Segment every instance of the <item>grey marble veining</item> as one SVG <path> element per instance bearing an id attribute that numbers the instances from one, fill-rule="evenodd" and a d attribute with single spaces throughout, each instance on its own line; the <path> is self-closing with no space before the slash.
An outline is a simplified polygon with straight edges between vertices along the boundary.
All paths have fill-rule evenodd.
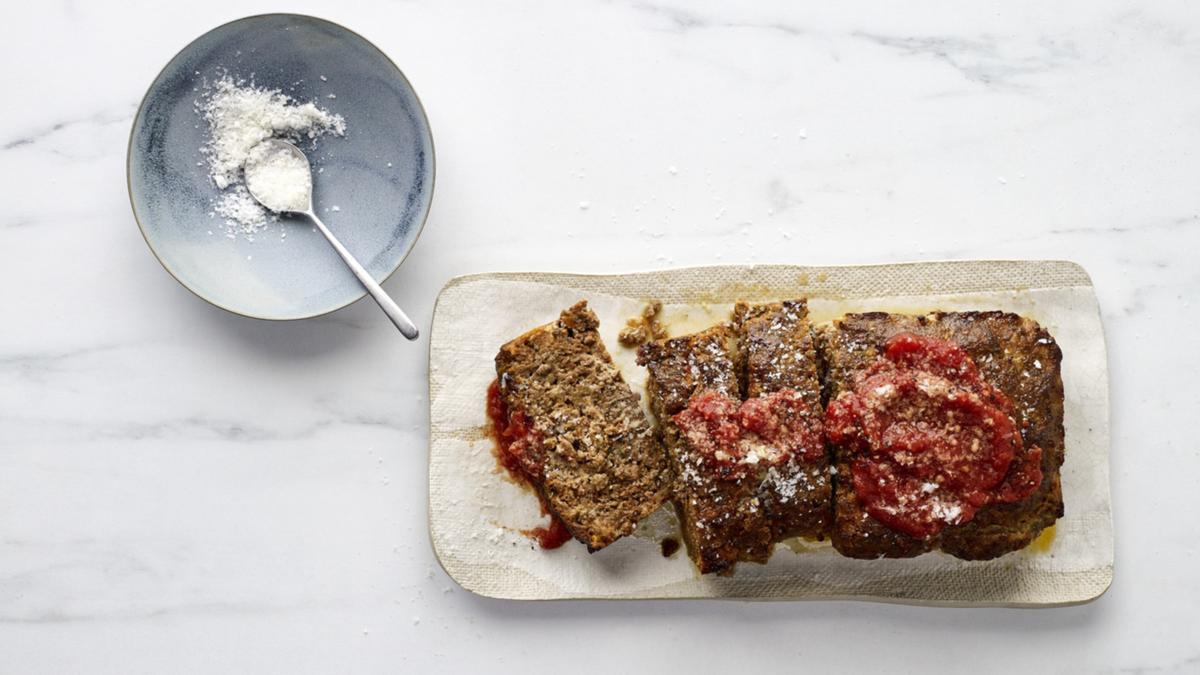
<path id="1" fill-rule="evenodd" d="M 1195 494 L 1200 461 L 1190 419 L 1200 405 L 1196 250 L 1200 249 L 1200 11 L 1191 5 L 1130 2 L 1006 3 L 954 7 L 680 2 L 295 4 L 288 8 L 338 21 L 374 41 L 399 64 L 422 97 L 434 131 L 440 170 L 429 225 L 387 289 L 427 329 L 437 289 L 453 275 L 492 270 L 626 271 L 727 262 L 827 264 L 988 257 L 1072 259 L 1089 269 L 1100 297 L 1112 379 L 1112 482 L 1117 544 L 1116 582 L 1096 604 L 1050 611 L 947 610 L 864 604 L 604 603 L 515 604 L 478 599 L 455 587 L 434 561 L 426 533 L 427 343 L 405 344 L 369 303 L 295 325 L 236 318 L 202 303 L 171 280 L 149 253 L 130 215 L 123 174 L 129 123 L 147 84 L 181 45 L 221 22 L 278 7 L 220 1 L 188 6 L 25 3 L 11 8 L 1 52 L 10 66 L 0 127 L 0 256 L 0 672 L 528 672 L 533 658 L 573 671 L 840 670 L 1169 673 L 1197 670 L 1200 530 Z M 579 636 L 616 659 L 578 659 Z"/>
<path id="2" fill-rule="evenodd" d="M 707 17 L 678 7 L 642 2 L 635 2 L 630 5 L 636 10 L 662 19 L 673 31 L 681 33 L 697 29 L 745 29 L 775 31 L 788 36 L 799 36 L 805 32 L 801 29 L 782 23 L 741 21 Z"/>
<path id="3" fill-rule="evenodd" d="M 120 113 L 104 111 L 84 117 L 72 118 L 54 122 L 44 126 L 28 131 L 0 144 L 0 151 L 35 145 L 61 132 L 70 131 L 75 131 L 81 128 L 85 131 L 94 131 L 94 127 L 101 127 L 111 125 L 129 125 L 136 107 L 135 105 Z"/>

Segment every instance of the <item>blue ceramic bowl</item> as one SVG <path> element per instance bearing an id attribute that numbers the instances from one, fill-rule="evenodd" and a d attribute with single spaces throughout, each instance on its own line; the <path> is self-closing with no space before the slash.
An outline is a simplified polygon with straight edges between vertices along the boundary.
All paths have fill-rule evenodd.
<path id="1" fill-rule="evenodd" d="M 215 80 L 223 72 L 316 104 L 346 118 L 346 137 L 322 137 L 314 151 L 302 146 L 324 171 L 314 174 L 314 202 L 326 223 L 377 280 L 385 279 L 397 268 L 416 241 L 429 210 L 434 182 L 434 151 L 428 122 L 418 97 L 400 70 L 380 50 L 356 33 L 327 21 L 300 15 L 274 14 L 245 18 L 218 27 L 192 42 L 169 62 L 150 87 L 135 117 L 129 146 L 127 168 L 130 197 L 136 219 L 151 250 L 170 274 L 201 298 L 221 308 L 250 317 L 278 320 L 307 318 L 335 310 L 362 298 L 366 293 L 326 241 L 303 220 L 284 219 L 258 234 L 253 241 L 226 238 L 223 219 L 210 215 L 216 191 L 199 150 L 206 140 L 207 126 L 194 109 L 204 79 Z"/>

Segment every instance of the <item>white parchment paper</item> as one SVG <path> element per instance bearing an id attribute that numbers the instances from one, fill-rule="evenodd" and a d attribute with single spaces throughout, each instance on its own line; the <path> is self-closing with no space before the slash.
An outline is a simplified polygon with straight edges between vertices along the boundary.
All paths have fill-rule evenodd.
<path id="1" fill-rule="evenodd" d="M 441 292 L 434 315 L 430 352 L 430 531 L 435 551 L 446 572 L 466 589 L 490 597 L 529 599 L 602 598 L 657 598 L 856 599 L 948 605 L 1044 606 L 1084 602 L 1102 594 L 1112 581 L 1113 544 L 1109 486 L 1108 382 L 1105 343 L 1096 299 L 1088 275 L 1074 263 L 1055 261 L 965 261 L 852 267 L 724 266 L 607 276 L 536 273 L 497 273 L 455 278 Z M 634 363 L 634 352 L 618 344 L 616 333 L 653 297 L 664 302 L 664 318 L 672 334 L 683 334 L 725 319 L 735 300 L 764 301 L 808 296 L 812 321 L 820 323 L 854 311 L 1008 310 L 1033 318 L 1053 334 L 1063 351 L 1066 451 L 1062 477 L 1066 513 L 1052 534 L 1028 549 L 985 562 L 965 562 L 937 552 L 906 560 L 855 560 L 841 557 L 828 544 L 795 540 L 779 546 L 767 565 L 740 564 L 732 577 L 700 577 L 682 550 L 670 558 L 661 556 L 660 540 L 678 531 L 673 514 L 666 506 L 643 523 L 636 533 L 593 555 L 572 541 L 555 551 L 542 551 L 519 531 L 544 523 L 534 496 L 499 473 L 485 429 L 485 390 L 495 376 L 493 359 L 501 344 L 535 326 L 554 320 L 561 310 L 584 298 L 600 318 L 602 337 L 632 388 L 642 394 L 646 372 Z"/>

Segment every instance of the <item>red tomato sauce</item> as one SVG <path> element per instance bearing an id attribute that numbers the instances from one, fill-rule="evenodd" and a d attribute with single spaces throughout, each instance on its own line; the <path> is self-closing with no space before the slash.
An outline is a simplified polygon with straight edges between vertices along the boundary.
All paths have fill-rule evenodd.
<path id="1" fill-rule="evenodd" d="M 785 389 L 742 402 L 722 393 L 706 390 L 692 397 L 685 409 L 674 415 L 673 419 L 688 440 L 690 447 L 703 457 L 707 465 L 719 478 L 738 479 L 755 472 L 760 465 L 777 465 L 793 457 L 808 460 L 818 459 L 824 455 L 820 414 L 810 414 L 807 403 L 801 394 L 793 390 Z"/>
<path id="2" fill-rule="evenodd" d="M 548 525 L 526 530 L 521 530 L 521 532 L 535 540 L 541 548 L 546 550 L 555 549 L 570 541 L 573 537 L 559 518 L 550 515 L 551 520 Z M 543 504 L 543 513 L 547 512 Z"/>
<path id="3" fill-rule="evenodd" d="M 855 494 L 870 515 L 892 529 L 919 538 L 930 538 L 946 527 L 971 521 L 979 509 L 989 504 L 1015 502 L 1030 496 L 1042 482 L 1040 447 L 1025 447 L 1013 417 L 1013 404 L 1000 390 L 983 380 L 970 355 L 952 342 L 902 332 L 889 340 L 881 357 L 856 378 L 854 389 L 843 392 L 827 406 L 825 428 L 829 441 L 851 448 L 850 466 Z"/>
<path id="4" fill-rule="evenodd" d="M 495 442 L 494 450 L 498 463 L 515 481 L 532 489 L 540 479 L 544 465 L 544 448 L 541 437 L 523 411 L 510 411 L 501 396 L 499 382 L 494 380 L 488 388 L 486 407 L 490 434 Z M 521 532 L 537 541 L 542 549 L 553 549 L 561 546 L 573 537 L 559 518 L 550 513 L 544 500 L 539 493 L 539 501 L 543 515 L 550 515 L 550 524 Z"/>

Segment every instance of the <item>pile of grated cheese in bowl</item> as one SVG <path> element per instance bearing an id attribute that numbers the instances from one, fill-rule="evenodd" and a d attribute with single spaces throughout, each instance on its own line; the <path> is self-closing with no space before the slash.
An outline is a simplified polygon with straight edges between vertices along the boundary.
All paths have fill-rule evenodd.
<path id="1" fill-rule="evenodd" d="M 200 150 L 206 160 L 211 180 L 220 192 L 215 196 L 210 216 L 222 218 L 226 237 L 233 238 L 242 235 L 251 241 L 277 217 L 254 200 L 244 184 L 243 168 L 252 149 L 262 141 L 271 138 L 280 138 L 298 143 L 305 140 L 312 142 L 325 135 L 345 136 L 346 126 L 343 117 L 318 107 L 313 102 L 301 103 L 279 90 L 259 87 L 250 82 L 235 80 L 227 74 L 210 84 L 206 84 L 196 104 L 197 113 L 208 123 L 208 139 Z M 280 235 L 286 238 L 286 229 Z"/>

